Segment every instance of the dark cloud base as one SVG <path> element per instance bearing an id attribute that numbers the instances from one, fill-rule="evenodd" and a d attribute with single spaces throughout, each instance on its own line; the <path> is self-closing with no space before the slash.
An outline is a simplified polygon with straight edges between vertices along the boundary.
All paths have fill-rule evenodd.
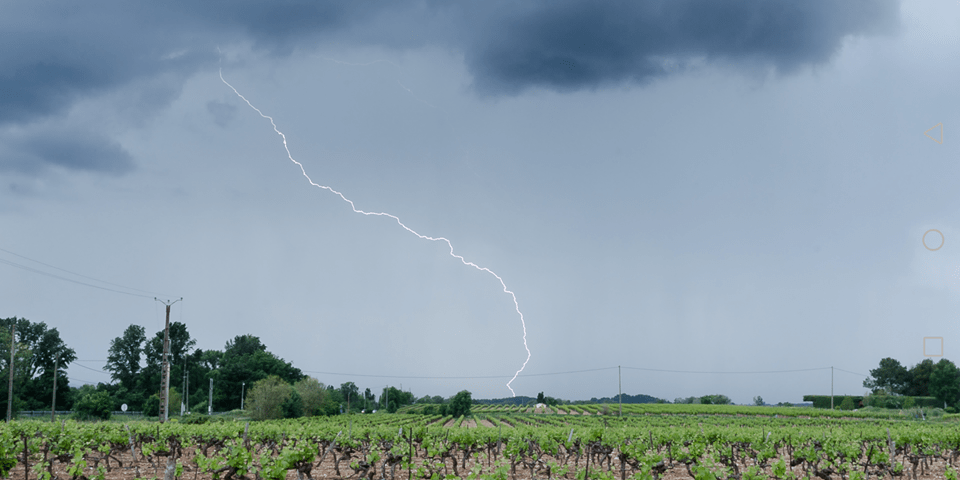
<path id="1" fill-rule="evenodd" d="M 74 129 L 34 129 L 25 134 L 7 134 L 2 137 L 3 153 L 0 157 L 0 169 L 28 175 L 38 175 L 55 166 L 68 170 L 120 175 L 133 170 L 134 164 L 132 156 L 116 142 L 103 135 L 94 132 Z"/>
<path id="2" fill-rule="evenodd" d="M 466 60 L 478 92 L 492 95 L 515 94 L 535 85 L 565 92 L 617 83 L 643 84 L 654 78 L 668 74 L 660 58 L 705 58 L 709 60 L 749 60 L 755 64 L 766 64 L 788 74 L 804 65 L 828 62 L 838 50 L 846 36 L 894 31 L 898 25 L 899 5 L 898 0 L 750 0 L 728 1 L 700 0 L 660 0 L 656 1 L 589 2 L 577 1 L 550 2 L 517 18 L 504 18 L 501 23 L 490 25 L 489 34 L 480 38 L 466 50 Z"/>
<path id="3" fill-rule="evenodd" d="M 217 66 L 214 45 L 247 42 L 268 55 L 280 57 L 327 40 L 400 49 L 434 45 L 462 51 L 477 93 L 488 96 L 516 95 L 534 86 L 564 92 L 626 83 L 642 85 L 668 72 L 661 59 L 749 60 L 750 65 L 768 65 L 785 72 L 830 60 L 847 36 L 893 31 L 898 23 L 899 0 L 673 0 L 615 1 L 567 0 L 512 2 L 445 3 L 422 0 L 372 3 L 341 1 L 284 0 L 267 3 L 251 0 L 153 4 L 96 0 L 67 4 L 43 1 L 11 5 L 0 22 L 0 39 L 9 47 L 0 52 L 0 127 L 17 126 L 24 130 L 64 115 L 80 99 L 162 77 L 182 82 L 196 71 Z M 56 165 L 71 169 L 118 174 L 131 170 L 133 163 L 126 151 L 102 136 L 66 130 L 38 131 L 0 147 L 11 153 L 0 166 L 28 173 Z M 168 105 L 176 95 L 145 95 L 139 108 L 156 111 Z M 217 125 L 226 125 L 232 114 L 216 104 L 207 105 Z M 179 92 L 177 85 L 163 91 Z"/>

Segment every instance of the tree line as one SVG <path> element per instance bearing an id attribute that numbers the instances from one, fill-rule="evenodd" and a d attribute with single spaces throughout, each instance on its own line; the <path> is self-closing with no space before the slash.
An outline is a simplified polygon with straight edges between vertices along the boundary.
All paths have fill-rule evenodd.
<path id="1" fill-rule="evenodd" d="M 870 370 L 870 376 L 863 381 L 863 386 L 870 389 L 873 396 L 934 397 L 949 409 L 960 409 L 960 369 L 950 360 L 942 358 L 935 363 L 932 359 L 928 358 L 908 368 L 895 359 L 888 357 L 880 361 L 878 368 Z"/>
<path id="2" fill-rule="evenodd" d="M 272 418 L 371 412 L 377 410 L 395 411 L 418 400 L 411 392 L 387 385 L 378 395 L 368 387 L 363 391 L 353 382 L 345 382 L 339 386 L 325 385 L 268 350 L 257 336 L 239 335 L 226 342 L 222 350 L 200 350 L 183 322 L 171 322 L 169 330 L 170 352 L 170 379 L 169 412 L 175 414 L 182 410 L 195 413 L 228 411 L 243 408 L 256 417 Z M 53 375 L 57 375 L 56 410 L 72 410 L 102 418 L 126 404 L 130 411 L 140 411 L 149 417 L 159 414 L 164 332 L 160 331 L 149 337 L 145 328 L 139 325 L 131 325 L 110 342 L 103 370 L 110 374 L 111 381 L 70 388 L 66 368 L 77 360 L 76 352 L 61 339 L 57 329 L 22 318 L 0 318 L 0 378 L 7 379 L 10 371 L 10 348 L 14 347 L 14 382 L 13 411 L 51 409 L 53 399 Z M 447 398 L 422 397 L 436 403 L 446 403 Z M 0 411 L 6 410 L 7 397 L 1 394 Z M 212 406 L 208 404 L 211 379 L 213 384 Z"/>

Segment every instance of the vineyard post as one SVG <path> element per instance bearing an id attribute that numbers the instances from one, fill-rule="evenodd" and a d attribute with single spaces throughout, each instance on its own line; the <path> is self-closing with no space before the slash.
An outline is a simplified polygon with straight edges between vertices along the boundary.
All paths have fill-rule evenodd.
<path id="1" fill-rule="evenodd" d="M 9 423 L 12 417 L 13 384 L 14 361 L 15 347 L 15 335 L 16 325 L 15 320 L 12 324 L 11 339 L 11 348 L 10 350 L 11 354 L 9 366 L 9 377 L 8 396 L 6 420 Z"/>

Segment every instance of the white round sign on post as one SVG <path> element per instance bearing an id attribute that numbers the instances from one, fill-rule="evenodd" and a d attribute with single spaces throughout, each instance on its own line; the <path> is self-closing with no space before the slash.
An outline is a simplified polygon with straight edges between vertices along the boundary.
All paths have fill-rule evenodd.
<path id="1" fill-rule="evenodd" d="M 127 403 L 126 405 L 125 403 L 121 405 L 121 410 L 124 412 L 126 412 L 128 408 Z"/>

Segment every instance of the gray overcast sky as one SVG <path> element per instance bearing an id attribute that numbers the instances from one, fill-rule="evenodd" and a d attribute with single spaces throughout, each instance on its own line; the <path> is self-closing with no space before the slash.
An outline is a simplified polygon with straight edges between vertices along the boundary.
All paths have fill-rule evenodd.
<path id="1" fill-rule="evenodd" d="M 960 61 L 960 3 L 955 0 L 707 0 L 468 2 L 317 2 L 305 1 L 115 2 L 3 2 L 0 25 L 0 253 L 0 259 L 63 277 L 134 293 L 39 265 L 9 252 L 114 284 L 148 291 L 140 297 L 84 286 L 0 263 L 0 317 L 19 316 L 56 327 L 87 368 L 100 370 L 110 341 L 132 323 L 162 330 L 162 307 L 151 297 L 182 298 L 171 318 L 184 321 L 202 349 L 220 349 L 237 334 L 256 334 L 270 350 L 329 385 L 349 381 L 376 390 L 389 383 L 422 395 L 451 395 L 464 388 L 483 398 L 510 396 L 506 383 L 526 360 L 519 314 L 496 278 L 452 258 L 445 243 L 419 239 L 388 218 L 359 215 L 334 193 L 309 185 L 271 126 L 219 79 L 218 72 L 265 115 L 273 116 L 294 157 L 315 182 L 341 192 L 361 210 L 394 214 L 421 235 L 448 238 L 459 256 L 495 272 L 517 296 L 531 354 L 525 375 L 615 367 L 728 372 L 821 369 L 796 373 L 714 374 L 623 370 L 623 391 L 667 398 L 722 392 L 742 404 L 761 394 L 766 401 L 800 401 L 804 393 L 829 393 L 832 365 L 837 393 L 861 394 L 863 376 L 887 355 L 911 366 L 924 358 L 924 337 L 942 337 L 945 357 L 960 361 L 957 313 L 960 302 Z M 578 399 L 617 394 L 617 368 L 592 372 L 519 378 L 511 385 L 518 394 Z M 72 365 L 72 385 L 109 380 L 109 375 Z M 930 228 L 943 232 L 943 248 L 930 250 L 921 242 Z M 943 144 L 923 134 L 942 122 Z M 925 236 L 929 247 L 941 243 L 935 231 Z M 500 378 L 417 379 L 460 376 Z"/>

